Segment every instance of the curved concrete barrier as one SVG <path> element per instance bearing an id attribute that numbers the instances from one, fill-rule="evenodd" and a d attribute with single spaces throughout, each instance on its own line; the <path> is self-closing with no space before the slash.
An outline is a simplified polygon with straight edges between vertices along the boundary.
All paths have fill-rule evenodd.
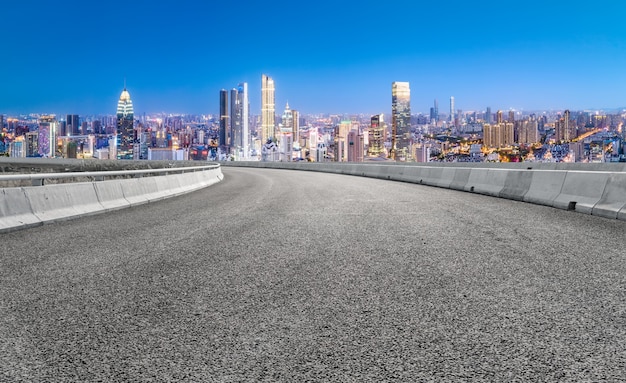
<path id="1" fill-rule="evenodd" d="M 110 211 L 156 201 L 197 190 L 214 184 L 224 179 L 220 166 L 212 169 L 169 175 L 88 182 L 53 184 L 43 186 L 0 188 L 0 233 L 87 215 Z"/>
<path id="2" fill-rule="evenodd" d="M 380 163 L 340 163 L 238 162 L 230 162 L 223 165 L 264 168 L 304 170 L 345 174 L 428 185 L 476 193 L 537 204 L 615 219 L 626 220 L 626 166 L 622 164 L 602 164 L 524 163 L 504 164 L 482 163 L 478 165 L 470 164 L 402 164 Z"/>

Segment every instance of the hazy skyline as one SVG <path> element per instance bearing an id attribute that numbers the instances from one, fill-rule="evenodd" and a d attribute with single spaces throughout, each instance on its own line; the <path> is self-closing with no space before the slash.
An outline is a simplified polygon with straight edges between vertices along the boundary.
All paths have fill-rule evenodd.
<path id="1" fill-rule="evenodd" d="M 185 1 L 111 1 L 104 3 L 27 0 L 3 4 L 0 24 L 5 32 L 0 35 L 0 113 L 53 112 L 87 114 L 113 114 L 125 80 L 138 114 L 156 112 L 218 114 L 220 89 L 231 89 L 241 82 L 249 83 L 251 113 L 260 114 L 261 73 L 269 74 L 276 82 L 276 110 L 280 115 L 286 102 L 303 113 L 391 113 L 391 83 L 398 80 L 411 83 L 411 112 L 426 114 L 436 98 L 441 112 L 446 111 L 450 96 L 454 96 L 457 110 L 514 109 L 521 110 L 554 109 L 616 108 L 626 105 L 626 42 L 621 24 L 626 5 L 612 1 L 594 2 L 595 7 L 572 7 L 570 2 L 525 2 L 523 8 L 495 1 L 423 3 L 413 1 L 344 3 L 324 0 L 296 7 L 289 1 L 254 2 L 250 1 L 199 4 Z"/>

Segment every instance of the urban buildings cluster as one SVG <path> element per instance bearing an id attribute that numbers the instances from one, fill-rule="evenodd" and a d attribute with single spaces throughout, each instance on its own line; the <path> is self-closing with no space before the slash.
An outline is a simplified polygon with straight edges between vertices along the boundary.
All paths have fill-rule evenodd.
<path id="1" fill-rule="evenodd" d="M 392 82 L 390 114 L 360 115 L 304 115 L 286 104 L 282 114 L 277 113 L 275 100 L 276 86 L 273 78 L 264 74 L 261 78 L 261 96 L 260 115 L 251 114 L 247 82 L 240 83 L 231 90 L 219 90 L 219 110 L 203 115 L 135 114 L 130 94 L 125 85 L 119 99 L 115 115 L 94 116 L 35 114 L 23 116 L 6 116 L 0 113 L 0 155 L 15 157 L 48 157 L 153 160 L 175 160 L 346 161 L 350 162 L 383 161 L 427 162 L 434 161 L 465 162 L 499 161 L 586 162 L 625 162 L 626 109 L 609 113 L 598 111 L 492 111 L 489 106 L 482 111 L 464 111 L 456 108 L 455 97 L 450 97 L 449 113 L 440 113 L 438 101 L 434 102 L 428 114 L 412 114 L 410 84 L 406 82 Z"/>

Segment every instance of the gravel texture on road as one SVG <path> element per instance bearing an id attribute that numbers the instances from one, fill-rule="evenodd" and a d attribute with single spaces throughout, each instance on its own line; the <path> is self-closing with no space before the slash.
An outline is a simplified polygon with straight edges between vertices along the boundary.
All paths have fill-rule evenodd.
<path id="1" fill-rule="evenodd" d="M 460 381 L 624 381 L 626 377 L 626 223 L 530 204 L 431 187 L 332 174 L 265 169 L 223 168 L 225 178 L 221 183 L 187 195 L 127 209 L 0 235 L 0 381 L 5 382 L 201 382 L 265 381 L 269 382 Z"/>

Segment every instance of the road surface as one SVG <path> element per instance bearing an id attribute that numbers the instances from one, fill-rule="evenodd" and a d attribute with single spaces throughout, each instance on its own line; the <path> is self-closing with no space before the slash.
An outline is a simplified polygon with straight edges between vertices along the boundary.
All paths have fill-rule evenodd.
<path id="1" fill-rule="evenodd" d="M 197 382 L 410 381 L 616 381 L 626 379 L 626 222 L 606 219 L 507 200 L 412 184 L 323 173 L 226 167 L 223 182 L 192 194 L 132 208 L 0 235 L 0 382 L 182 381 Z"/>

